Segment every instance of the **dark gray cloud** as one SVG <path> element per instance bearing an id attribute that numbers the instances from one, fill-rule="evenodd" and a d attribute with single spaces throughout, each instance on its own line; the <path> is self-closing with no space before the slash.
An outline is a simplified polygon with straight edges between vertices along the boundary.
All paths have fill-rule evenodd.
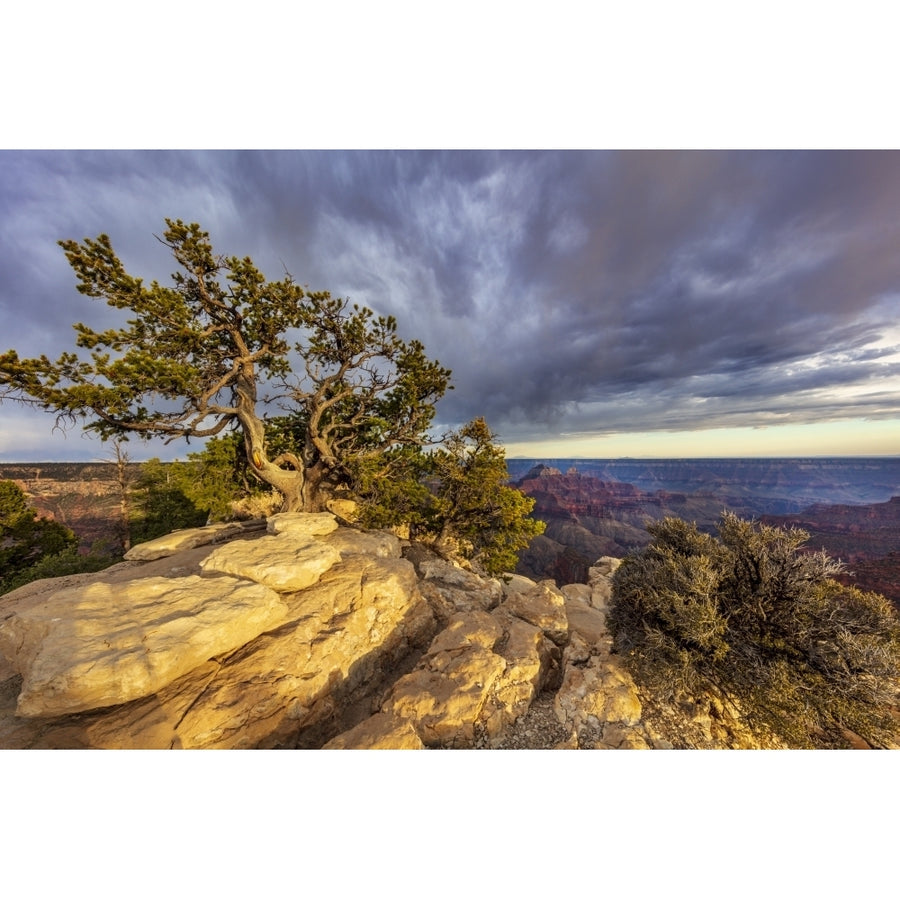
<path id="1" fill-rule="evenodd" d="M 174 152 L 1 152 L 0 163 L 0 342 L 25 354 L 57 354 L 70 345 L 72 321 L 101 322 L 113 313 L 79 296 L 56 240 L 108 233 L 130 269 L 146 277 L 167 278 L 172 264 L 156 240 L 166 216 L 201 222 L 222 252 L 251 256 L 271 278 L 287 270 L 312 288 L 326 289 L 396 316 L 404 335 L 421 338 L 430 354 L 453 369 L 455 387 L 438 408 L 442 424 L 457 424 L 482 413 L 505 440 L 527 441 L 575 433 L 610 433 L 900 416 L 900 154 L 892 152 L 559 151 L 419 152 L 246 151 Z M 5 404 L 0 459 L 32 457 L 42 426 L 49 442 L 52 417 L 36 416 Z M 85 456 L 70 437 L 58 455 Z"/>

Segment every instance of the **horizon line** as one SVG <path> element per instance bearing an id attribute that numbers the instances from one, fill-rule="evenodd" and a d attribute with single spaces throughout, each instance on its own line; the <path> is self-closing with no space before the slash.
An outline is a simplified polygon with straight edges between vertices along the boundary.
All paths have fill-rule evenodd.
<path id="1" fill-rule="evenodd" d="M 507 461 L 601 461 L 616 462 L 620 461 L 723 460 L 810 460 L 841 459 L 900 460 L 899 454 L 845 454 L 745 455 L 669 456 L 556 456 L 544 455 L 532 456 L 518 455 L 505 457 Z M 60 464 L 77 465 L 116 465 L 116 460 L 100 459 L 27 459 L 25 460 L 0 460 L 0 466 L 26 466 Z M 162 463 L 187 462 L 187 458 L 162 459 L 158 457 L 148 457 L 144 459 L 130 459 L 129 464 L 141 464 L 158 458 Z"/>

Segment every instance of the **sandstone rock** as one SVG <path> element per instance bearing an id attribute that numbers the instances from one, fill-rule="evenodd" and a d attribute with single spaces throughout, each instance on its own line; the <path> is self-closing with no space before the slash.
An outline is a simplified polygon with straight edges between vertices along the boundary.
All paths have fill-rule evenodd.
<path id="1" fill-rule="evenodd" d="M 562 586 L 560 590 L 567 601 L 576 601 L 586 605 L 590 605 L 592 589 L 589 585 L 585 584 L 576 583 Z"/>
<path id="2" fill-rule="evenodd" d="M 429 659 L 428 663 L 398 681 L 383 711 L 410 721 L 425 744 L 429 746 L 472 747 L 475 739 L 475 727 L 489 695 L 492 684 L 506 668 L 505 659 L 479 646 L 471 646 L 455 652 L 442 651 Z"/>
<path id="3" fill-rule="evenodd" d="M 424 749 L 424 745 L 409 722 L 387 713 L 378 713 L 348 731 L 341 734 L 324 745 L 323 749 Z"/>
<path id="4" fill-rule="evenodd" d="M 597 560 L 594 565 L 588 572 L 603 576 L 612 576 L 621 564 L 621 559 L 608 556 L 604 556 Z"/>
<path id="5" fill-rule="evenodd" d="M 47 719 L 22 719 L 0 715 L 0 745 L 41 749 L 85 749 L 100 748 L 123 749 L 179 749 L 185 746 L 177 736 L 176 726 L 220 669 L 220 662 L 212 660 L 197 667 L 152 695 L 122 705 L 96 711 Z"/>
<path id="6" fill-rule="evenodd" d="M 10 662 L 0 653 L 0 685 L 10 682 L 19 674 Z M 14 693 L 18 694 L 19 691 L 17 687 Z"/>
<path id="7" fill-rule="evenodd" d="M 124 561 L 97 572 L 76 574 L 44 579 L 29 583 L 0 597 L 0 622 L 10 613 L 23 611 L 29 607 L 42 604 L 51 596 L 64 589 L 83 587 L 96 583 L 116 585 L 126 584 L 138 578 L 151 577 L 183 577 L 203 574 L 199 563 L 216 549 L 217 545 L 203 545 L 199 547 L 181 551 L 150 561 Z"/>
<path id="8" fill-rule="evenodd" d="M 363 532 L 348 528 L 342 528 L 322 538 L 322 542 L 332 547 L 340 553 L 342 557 L 355 554 L 386 558 L 399 558 L 401 554 L 401 547 L 399 539 L 394 535 L 384 531 Z"/>
<path id="9" fill-rule="evenodd" d="M 239 534 L 260 530 L 265 526 L 260 520 L 249 522 L 240 522 L 220 523 L 198 528 L 185 529 L 136 545 L 124 554 L 124 559 L 131 561 L 149 561 L 167 557 L 184 550 L 229 540 Z"/>
<path id="10" fill-rule="evenodd" d="M 444 630 L 440 632 L 429 647 L 428 656 L 433 657 L 440 653 L 448 653 L 474 646 L 490 650 L 500 641 L 504 634 L 502 626 L 494 617 L 481 611 L 456 614 Z"/>
<path id="11" fill-rule="evenodd" d="M 606 611 L 612 598 L 612 577 L 622 561 L 611 556 L 602 556 L 588 571 L 588 584 L 591 589 L 591 605 L 596 609 Z"/>
<path id="12" fill-rule="evenodd" d="M 590 602 L 592 606 L 605 612 L 607 609 L 612 596 L 612 576 L 621 563 L 621 560 L 609 556 L 600 558 L 588 572 L 588 582 L 591 589 L 591 597 Z"/>
<path id="13" fill-rule="evenodd" d="M 644 709 L 641 728 L 654 749 L 688 748 L 696 749 L 785 749 L 786 745 L 778 738 L 752 731 L 744 722 L 738 705 L 729 700 L 725 703 L 713 694 L 702 693 L 698 696 L 679 696 L 676 700 L 665 702 L 656 697 L 649 698 L 649 706 Z"/>
<path id="14" fill-rule="evenodd" d="M 602 731 L 602 744 L 611 749 L 652 749 L 638 729 L 623 726 L 619 724 L 607 724 Z"/>
<path id="15" fill-rule="evenodd" d="M 587 663 L 596 652 L 596 648 L 585 640 L 577 630 L 570 632 L 570 640 L 564 650 L 564 657 L 566 666 L 577 665 L 583 663 Z"/>
<path id="16" fill-rule="evenodd" d="M 561 724 L 576 731 L 580 736 L 586 732 L 599 733 L 609 723 L 631 726 L 636 725 L 641 721 L 642 707 L 636 688 L 629 675 L 616 665 L 598 656 L 592 656 L 587 664 L 572 665 L 567 663 L 564 674 L 563 683 L 554 700 L 554 709 Z"/>
<path id="17" fill-rule="evenodd" d="M 437 582 L 464 590 L 484 592 L 487 583 L 491 585 L 491 593 L 498 596 L 502 591 L 497 581 L 488 581 L 457 564 L 441 558 L 436 555 L 432 555 L 422 559 L 416 563 L 417 570 L 423 579 Z"/>
<path id="18" fill-rule="evenodd" d="M 506 668 L 495 682 L 480 719 L 488 739 L 492 740 L 501 736 L 506 728 L 527 712 L 531 703 L 543 687 L 551 666 L 552 646 L 539 628 L 517 619 L 510 619 L 507 624 L 504 642 L 494 650 L 506 659 Z"/>
<path id="19" fill-rule="evenodd" d="M 317 582 L 321 575 L 342 558 L 338 550 L 321 541 L 306 536 L 305 531 L 288 529 L 275 536 L 266 536 L 252 541 L 234 541 L 213 551 L 200 563 L 204 573 L 221 573 L 251 580 L 280 592 L 299 591 Z"/>
<path id="20" fill-rule="evenodd" d="M 443 559 L 420 545 L 413 545 L 404 551 L 404 555 L 414 564 L 421 580 L 420 588 L 441 623 L 446 623 L 455 613 L 479 610 L 484 611 L 494 609 L 503 597 L 502 584 L 496 579 L 485 579 L 458 565 Z"/>
<path id="21" fill-rule="evenodd" d="M 271 516 L 271 534 L 218 546 L 207 541 L 215 528 L 184 541 L 194 549 L 174 550 L 185 535 L 168 543 L 170 556 L 122 563 L 102 573 L 34 583 L 0 598 L 0 747 L 238 748 L 277 747 L 378 748 L 465 747 L 643 748 L 760 746 L 728 706 L 707 695 L 665 708 L 649 697 L 645 704 L 612 648 L 604 611 L 615 560 L 598 560 L 590 585 L 573 584 L 558 591 L 553 584 L 511 575 L 505 585 L 441 558 L 420 544 L 402 544 L 391 534 L 335 526 L 334 515 Z M 216 584 L 212 605 L 226 597 L 222 584 L 272 595 L 283 611 L 232 640 L 216 643 L 231 627 L 232 614 L 203 642 L 204 650 L 177 635 L 178 616 L 146 625 L 151 649 L 172 631 L 178 666 L 164 670 L 162 649 L 149 663 L 120 666 L 149 679 L 135 694 L 129 685 L 140 677 L 124 676 L 98 649 L 95 667 L 111 695 L 74 702 L 67 689 L 93 691 L 90 673 L 64 673 L 50 689 L 33 689 L 28 674 L 41 675 L 46 660 L 78 666 L 74 645 L 83 646 L 95 614 L 71 616 L 73 598 L 103 594 L 121 615 L 127 598 L 139 585 Z M 95 645 L 111 636 L 110 654 L 119 647 L 118 624 L 96 624 Z M 186 613 L 185 634 L 205 623 L 206 603 Z M 321 572 L 298 576 L 304 558 L 324 558 Z M 65 705 L 27 709 L 37 696 L 65 698 Z M 78 641 L 54 645 L 68 620 Z M 280 595 L 247 579 L 267 579 L 284 592 Z M 207 574 L 226 566 L 241 576 Z M 123 639 L 134 652 L 142 637 Z M 413 661 L 429 641 L 430 645 L 410 672 Z M 15 714 L 20 693 L 25 715 Z"/>
<path id="22" fill-rule="evenodd" d="M 345 710 L 378 690 L 390 673 L 414 648 L 424 646 L 435 633 L 434 617 L 418 591 L 414 568 L 404 560 L 354 556 L 330 569 L 316 585 L 283 598 L 289 609 L 287 621 L 234 651 L 203 663 L 151 696 L 108 709 L 45 720 L 27 720 L 14 717 L 10 708 L 0 707 L 0 747 L 196 748 L 319 747 L 342 729 L 335 727 Z"/>
<path id="23" fill-rule="evenodd" d="M 495 616 L 475 610 L 457 614 L 436 638 L 414 671 L 398 680 L 381 710 L 411 723 L 426 746 L 473 747 L 480 736 L 489 742 L 499 736 L 507 726 L 526 712 L 532 699 L 540 688 L 547 669 L 548 655 L 541 629 L 505 615 L 502 622 Z"/>
<path id="24" fill-rule="evenodd" d="M 508 585 L 504 589 L 506 596 L 501 608 L 542 629 L 552 641 L 558 645 L 567 643 L 569 630 L 564 596 L 550 581 L 544 581 L 521 592 Z"/>
<path id="25" fill-rule="evenodd" d="M 538 583 L 532 579 L 523 575 L 511 573 L 505 573 L 503 579 L 503 595 L 507 596 L 512 593 L 528 593 L 537 587 Z"/>
<path id="26" fill-rule="evenodd" d="M 267 519 L 267 530 L 269 534 L 276 535 L 290 533 L 296 536 L 305 536 L 310 537 L 327 535 L 337 530 L 338 525 L 334 515 L 328 512 L 316 513 L 293 512 L 275 514 Z"/>
<path id="27" fill-rule="evenodd" d="M 603 711 L 603 720 L 616 723 L 635 725 L 640 722 L 642 713 L 642 705 L 634 685 L 628 677 L 619 677 L 607 678 L 604 689 L 606 693 L 606 700 Z M 608 667 L 605 675 L 619 676 L 619 671 Z"/>
<path id="28" fill-rule="evenodd" d="M 293 744 L 301 733 L 332 718 L 362 685 L 368 689 L 378 684 L 397 661 L 433 634 L 434 620 L 418 591 L 413 567 L 403 560 L 351 557 L 328 572 L 318 584 L 292 596 L 292 621 L 274 633 L 262 636 L 228 659 L 201 698 L 178 725 L 178 736 L 185 746 L 249 747 Z"/>
<path id="29" fill-rule="evenodd" d="M 579 601 L 572 601 L 566 600 L 565 609 L 570 631 L 570 635 L 577 634 L 592 648 L 603 648 L 607 653 L 611 646 L 612 638 L 608 631 L 605 614 Z"/>
<path id="30" fill-rule="evenodd" d="M 24 678 L 16 709 L 19 716 L 51 716 L 120 704 L 155 692 L 208 659 L 233 650 L 285 621 L 289 609 L 276 593 L 264 587 L 230 578 L 187 578 L 144 578 L 117 585 L 100 582 L 55 593 L 42 603 L 12 614 L 0 625 L 0 650 Z"/>
<path id="31" fill-rule="evenodd" d="M 577 734 L 573 730 L 566 739 L 556 744 L 552 749 L 557 750 L 575 750 L 579 749 Z"/>
<path id="32" fill-rule="evenodd" d="M 606 613 L 608 610 L 609 604 L 612 598 L 612 586 L 611 582 L 608 578 L 602 577 L 592 582 L 591 589 L 590 605 L 596 609 Z"/>
<path id="33" fill-rule="evenodd" d="M 358 510 L 358 503 L 352 500 L 335 498 L 327 501 L 325 505 L 329 512 L 348 523 L 352 523 L 356 521 Z"/>

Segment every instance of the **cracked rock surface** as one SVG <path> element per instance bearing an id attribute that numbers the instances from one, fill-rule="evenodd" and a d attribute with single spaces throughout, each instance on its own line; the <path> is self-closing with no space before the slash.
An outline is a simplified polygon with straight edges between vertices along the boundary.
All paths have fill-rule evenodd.
<path id="1" fill-rule="evenodd" d="M 402 542 L 391 533 L 341 526 L 332 513 L 275 515 L 265 522 L 191 529 L 137 547 L 127 560 L 102 572 L 35 582 L 0 598 L 0 748 L 653 749 L 680 747 L 756 746 L 711 698 L 695 698 L 678 709 L 661 709 L 641 695 L 613 652 L 605 614 L 617 559 L 603 558 L 590 569 L 589 584 L 558 587 L 518 576 L 488 579 L 418 543 Z"/>

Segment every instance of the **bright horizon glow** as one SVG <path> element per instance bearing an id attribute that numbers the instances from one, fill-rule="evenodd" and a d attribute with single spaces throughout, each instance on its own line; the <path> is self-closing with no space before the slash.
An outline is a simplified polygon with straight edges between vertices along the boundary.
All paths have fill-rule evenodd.
<path id="1" fill-rule="evenodd" d="M 859 457 L 887 457 L 900 455 L 900 418 L 875 420 L 856 419 L 818 423 L 753 427 L 717 428 L 673 432 L 659 431 L 594 435 L 567 435 L 535 441 L 504 441 L 500 432 L 497 442 L 504 447 L 507 458 L 552 459 L 672 458 Z M 7 464 L 41 462 L 77 462 L 102 461 L 112 453 L 112 445 L 89 437 L 76 426 L 66 435 L 52 431 L 52 417 L 41 427 L 34 421 L 7 416 L 12 427 L 0 433 L 0 462 Z M 125 446 L 135 463 L 156 457 L 165 461 L 187 458 L 188 454 L 203 449 L 203 441 L 177 442 L 167 446 L 157 439 L 149 444 L 134 439 Z"/>
<path id="2" fill-rule="evenodd" d="M 711 429 L 680 432 L 659 431 L 624 434 L 569 436 L 543 441 L 504 443 L 507 458 L 561 458 L 607 459 L 623 457 L 646 458 L 674 458 L 831 457 L 894 456 L 900 454 L 900 419 L 874 420 L 855 419 L 813 424 Z"/>
<path id="3" fill-rule="evenodd" d="M 707 429 L 674 432 L 660 431 L 595 435 L 568 435 L 531 442 L 504 442 L 500 433 L 498 442 L 505 450 L 507 458 L 549 459 L 678 458 L 726 458 L 888 457 L 900 455 L 900 418 L 879 420 L 858 419 L 807 424 Z M 43 462 L 98 462 L 110 456 L 112 445 L 87 436 L 76 427 L 66 436 L 23 423 L 8 432 L 7 441 L 0 433 L 0 464 Z M 156 440 L 148 445 L 135 439 L 125 446 L 136 463 L 155 457 L 168 461 L 187 458 L 188 454 L 202 449 L 204 442 L 194 441 L 189 445 L 182 441 L 167 446 Z M 20 449 L 13 449 L 13 433 Z M 30 439 L 22 443 L 25 433 Z"/>

